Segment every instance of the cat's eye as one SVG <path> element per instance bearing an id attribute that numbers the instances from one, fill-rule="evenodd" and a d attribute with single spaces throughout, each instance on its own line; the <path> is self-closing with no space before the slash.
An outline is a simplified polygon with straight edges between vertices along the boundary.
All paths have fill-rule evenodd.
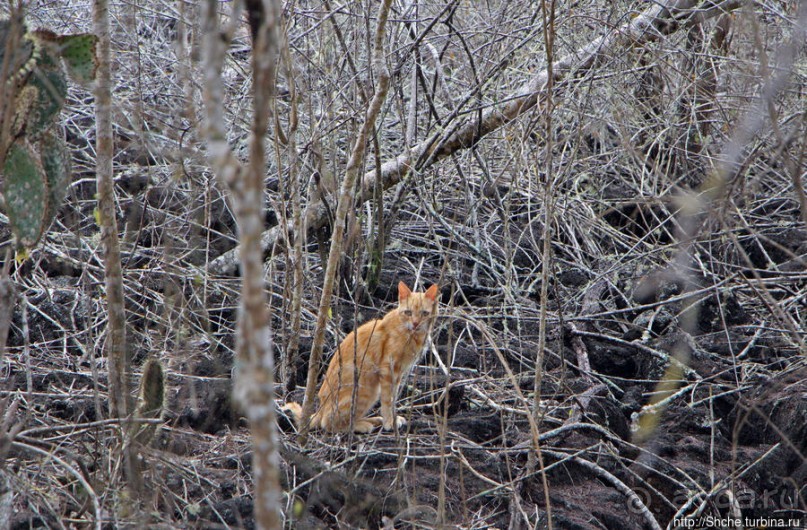
<path id="1" fill-rule="evenodd" d="M 422 316 L 428 316 L 432 313 L 431 312 L 426 310 L 422 310 L 421 313 Z"/>
<path id="2" fill-rule="evenodd" d="M 412 316 L 413 313 L 411 309 L 405 309 L 404 311 L 403 309 L 403 314 L 408 317 Z"/>

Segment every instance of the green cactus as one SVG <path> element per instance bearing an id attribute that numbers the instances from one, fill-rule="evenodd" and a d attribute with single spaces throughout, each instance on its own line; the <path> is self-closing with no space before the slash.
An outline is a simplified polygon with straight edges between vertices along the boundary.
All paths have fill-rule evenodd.
<path id="1" fill-rule="evenodd" d="M 135 414 L 137 418 L 161 418 L 163 413 L 165 394 L 165 380 L 163 368 L 158 359 L 150 358 L 144 366 L 139 389 L 138 405 Z M 141 444 L 148 444 L 153 438 L 156 431 L 156 424 L 142 424 L 134 438 Z"/>
<path id="2" fill-rule="evenodd" d="M 48 202 L 43 226 L 46 231 L 55 218 L 59 208 L 65 196 L 70 183 L 71 169 L 71 162 L 66 143 L 62 137 L 46 130 L 39 142 L 39 149 L 42 165 L 47 179 L 48 191 Z"/>
<path id="3" fill-rule="evenodd" d="M 77 35 L 68 35 L 60 36 L 59 41 L 59 51 L 64 63 L 67 73 L 74 82 L 84 85 L 91 83 L 95 78 L 97 65 L 96 52 L 97 36 L 90 34 L 79 34 Z"/>
<path id="4" fill-rule="evenodd" d="M 36 98 L 32 101 L 18 101 L 17 113 L 27 116 L 25 132 L 28 136 L 36 137 L 55 124 L 56 119 L 62 109 L 67 93 L 67 81 L 58 59 L 48 45 L 37 45 L 34 52 L 35 66 L 28 80 L 26 88 L 33 87 L 36 91 Z M 19 104 L 26 104 L 22 109 Z"/>
<path id="5" fill-rule="evenodd" d="M 5 202 L 13 233 L 17 241 L 17 247 L 32 248 L 39 241 L 44 229 L 46 213 L 48 209 L 49 195 L 46 173 L 38 155 L 26 140 L 20 139 L 10 146 L 3 167 Z"/>
<path id="6" fill-rule="evenodd" d="M 21 133 L 27 117 L 16 112 L 19 99 L 32 100 L 36 98 L 35 89 L 24 90 L 24 85 L 30 72 L 34 47 L 33 42 L 25 37 L 26 29 L 18 15 L 11 22 L 7 19 L 0 19 L 0 67 L 5 64 L 6 70 L 0 72 L 4 76 L 0 80 L 4 96 L 4 107 L 0 113 L 0 117 L 3 127 L 0 131 L 8 131 L 0 137 L 0 166 L 4 159 L 6 151 L 13 139 Z M 7 120 L 11 123 L 6 125 Z"/>
<path id="7" fill-rule="evenodd" d="M 88 84 L 94 79 L 97 62 L 95 56 L 97 37 L 91 34 L 59 35 L 47 30 L 36 30 L 28 32 L 23 25 L 17 43 L 8 42 L 11 35 L 11 23 L 7 20 L 0 20 L 0 62 L 4 59 L 6 49 L 13 48 L 15 52 L 9 71 L 10 86 L 22 91 L 29 90 L 27 97 L 19 98 L 15 115 L 26 119 L 25 132 L 30 135 L 37 135 L 53 124 L 64 103 L 67 92 L 67 81 L 64 73 L 65 69 L 73 80 L 84 85 Z M 29 94 L 32 88 L 35 90 L 33 99 Z M 60 57 L 63 61 L 64 69 L 59 61 Z"/>
<path id="8" fill-rule="evenodd" d="M 137 413 L 141 417 L 161 417 L 165 393 L 164 386 L 164 374 L 162 366 L 158 359 L 151 358 L 145 364 L 143 370 L 143 374 L 141 379 Z"/>
<path id="9" fill-rule="evenodd" d="M 57 120 L 65 101 L 68 86 L 65 71 L 77 82 L 86 84 L 94 79 L 96 66 L 95 51 L 97 38 L 91 34 L 59 35 L 47 30 L 28 31 L 18 15 L 12 20 L 0 19 L 0 63 L 7 62 L 7 73 L 0 90 L 4 90 L 13 106 L 0 120 L 12 120 L 7 130 L 11 133 L 3 137 L 0 147 L 0 167 L 7 211 L 18 247 L 28 249 L 36 245 L 53 220 L 62 201 L 70 181 L 70 157 Z"/>
<path id="10" fill-rule="evenodd" d="M 26 67 L 32 57 L 34 48 L 33 43 L 30 39 L 25 38 L 27 30 L 18 16 L 12 21 L 5 19 L 0 19 L 0 66 L 5 60 L 5 55 L 9 50 L 13 52 L 13 56 L 10 61 L 8 67 L 7 81 L 24 82 L 26 74 L 30 71 Z"/>

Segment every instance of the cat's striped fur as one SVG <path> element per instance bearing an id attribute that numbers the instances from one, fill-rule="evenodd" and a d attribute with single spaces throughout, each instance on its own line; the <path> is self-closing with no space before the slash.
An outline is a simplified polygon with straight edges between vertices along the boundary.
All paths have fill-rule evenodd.
<path id="1" fill-rule="evenodd" d="M 424 292 L 412 292 L 404 282 L 398 284 L 399 306 L 388 313 L 381 319 L 369 321 L 347 336 L 341 343 L 332 357 L 319 391 L 320 408 L 311 416 L 311 427 L 331 431 L 348 431 L 351 425 L 355 432 L 366 433 L 380 425 L 386 430 L 391 430 L 396 423 L 399 428 L 405 424 L 404 418 L 394 414 L 393 405 L 402 378 L 406 376 L 419 357 L 438 311 L 438 288 L 435 284 Z M 298 403 L 290 402 L 283 407 L 292 414 L 299 424 L 302 411 Z M 367 413 L 381 399 L 380 416 L 367 417 Z"/>

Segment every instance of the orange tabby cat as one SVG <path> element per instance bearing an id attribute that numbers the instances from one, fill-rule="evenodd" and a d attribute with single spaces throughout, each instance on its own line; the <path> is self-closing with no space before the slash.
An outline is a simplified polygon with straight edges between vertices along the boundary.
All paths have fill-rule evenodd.
<path id="1" fill-rule="evenodd" d="M 320 409 L 311 416 L 311 427 L 332 431 L 347 431 L 352 423 L 354 432 L 366 433 L 381 425 L 386 430 L 392 429 L 394 424 L 401 428 L 406 423 L 404 418 L 393 414 L 393 401 L 397 396 L 399 383 L 419 357 L 438 308 L 436 298 L 438 291 L 437 285 L 433 285 L 423 293 L 413 293 L 403 281 L 398 284 L 399 306 L 385 315 L 383 319 L 369 321 L 347 336 L 338 347 L 330 363 L 319 391 Z M 284 409 L 290 411 L 299 424 L 302 411 L 300 404 L 291 402 L 285 405 Z M 380 398 L 380 416 L 366 417 L 368 412 Z M 358 383 L 354 393 L 354 382 Z"/>

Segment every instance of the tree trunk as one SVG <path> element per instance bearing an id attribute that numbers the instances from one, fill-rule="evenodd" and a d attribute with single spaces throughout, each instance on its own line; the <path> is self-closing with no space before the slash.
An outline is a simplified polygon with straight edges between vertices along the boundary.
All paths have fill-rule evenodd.
<path id="1" fill-rule="evenodd" d="M 121 504 L 123 518 L 138 515 L 136 504 L 142 490 L 142 480 L 135 448 L 131 443 L 131 429 L 128 421 L 130 406 L 129 362 L 126 345 L 126 323 L 120 247 L 115 211 L 116 203 L 113 178 L 113 164 L 114 148 L 111 115 L 111 46 L 109 16 L 109 7 L 106 0 L 95 0 L 93 8 L 94 32 L 98 39 L 97 50 L 98 63 L 95 90 L 96 120 L 96 180 L 98 200 L 98 210 L 104 267 L 108 322 L 107 336 L 105 344 L 108 363 L 108 392 L 110 417 L 119 418 L 123 421 L 121 430 L 122 436 L 120 444 L 128 501 Z"/>
<path id="2" fill-rule="evenodd" d="M 205 75 L 204 98 L 207 116 L 206 133 L 211 164 L 229 192 L 238 227 L 239 243 L 239 257 L 242 279 L 236 347 L 237 360 L 234 387 L 234 394 L 245 410 L 250 423 L 253 446 L 253 462 L 254 504 L 256 527 L 264 529 L 282 529 L 279 444 L 274 403 L 274 362 L 268 310 L 263 277 L 263 258 L 260 242 L 263 225 L 263 204 L 265 161 L 264 136 L 269 122 L 270 102 L 275 92 L 280 12 L 279 2 L 271 0 L 247 0 L 246 4 L 253 42 L 253 116 L 249 143 L 250 159 L 246 168 L 236 159 L 228 145 L 224 128 L 222 68 L 231 34 L 220 30 L 217 18 L 217 0 L 209 0 L 205 3 L 204 26 Z M 235 4 L 232 20 L 240 20 L 240 4 Z"/>

